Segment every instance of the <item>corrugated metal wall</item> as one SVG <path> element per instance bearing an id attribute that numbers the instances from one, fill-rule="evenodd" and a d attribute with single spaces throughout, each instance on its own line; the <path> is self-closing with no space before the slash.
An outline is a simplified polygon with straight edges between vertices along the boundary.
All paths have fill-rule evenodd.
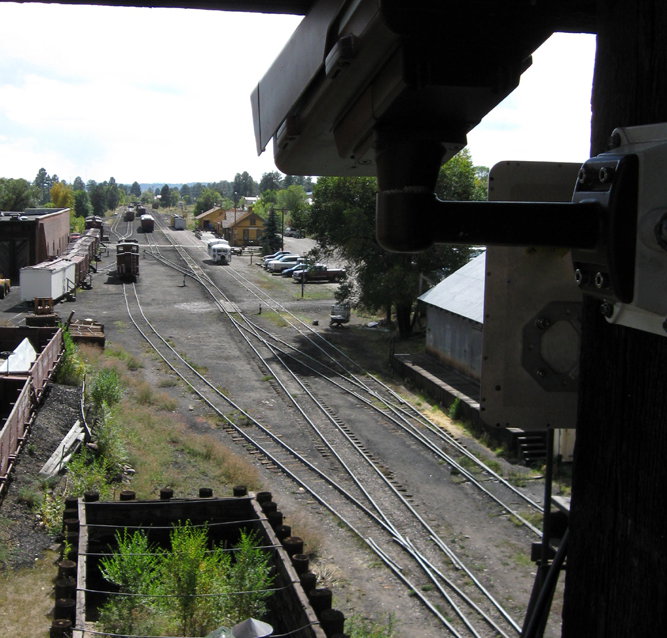
<path id="1" fill-rule="evenodd" d="M 428 353 L 470 377 L 479 380 L 481 373 L 482 334 L 482 325 L 478 323 L 433 306 L 427 306 L 427 320 L 426 349 Z"/>

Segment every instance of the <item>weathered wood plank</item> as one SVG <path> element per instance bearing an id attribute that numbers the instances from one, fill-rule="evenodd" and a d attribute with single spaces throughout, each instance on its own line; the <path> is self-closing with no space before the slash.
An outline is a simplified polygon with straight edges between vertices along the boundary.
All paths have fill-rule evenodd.
<path id="1" fill-rule="evenodd" d="M 571 541 L 568 559 L 563 618 L 563 637 L 598 636 L 608 638 L 667 635 L 667 554 L 664 550 L 667 501 L 663 496 L 667 487 L 667 400 L 667 338 L 608 324 L 599 313 L 599 302 L 589 299 L 585 304 L 583 319 L 580 400 L 574 468 L 570 529 Z M 660 0 L 610 0 L 598 4 L 599 26 L 593 99 L 592 155 L 604 150 L 612 128 L 667 121 L 667 54 L 667 4 Z"/>
<path id="2" fill-rule="evenodd" d="M 40 470 L 39 475 L 48 478 L 56 475 L 60 472 L 76 450 L 80 445 L 84 437 L 84 429 L 79 420 L 77 420 L 68 433 L 63 439 L 56 449 Z"/>

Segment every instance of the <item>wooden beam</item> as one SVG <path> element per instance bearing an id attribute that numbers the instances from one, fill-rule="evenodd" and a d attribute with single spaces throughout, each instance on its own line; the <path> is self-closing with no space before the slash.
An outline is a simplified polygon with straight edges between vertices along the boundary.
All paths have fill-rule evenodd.
<path id="1" fill-rule="evenodd" d="M 570 551 L 568 559 L 563 617 L 563 638 L 593 637 L 667 636 L 667 553 L 664 546 L 667 535 L 667 461 L 667 338 L 608 324 L 600 314 L 599 302 L 587 299 L 583 316 L 580 400 L 573 478 Z M 599 3 L 598 43 L 593 90 L 592 155 L 604 150 L 613 127 L 667 121 L 667 4 L 662 0 L 609 0 Z"/>

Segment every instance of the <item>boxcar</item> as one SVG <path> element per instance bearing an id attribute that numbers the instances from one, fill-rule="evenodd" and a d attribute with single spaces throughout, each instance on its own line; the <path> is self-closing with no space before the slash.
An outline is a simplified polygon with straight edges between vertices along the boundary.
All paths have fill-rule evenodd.
<path id="1" fill-rule="evenodd" d="M 49 262 L 45 262 L 32 266 L 21 268 L 20 273 L 20 289 L 22 301 L 31 301 L 36 298 L 49 298 L 56 301 L 73 292 L 76 287 L 76 264 L 68 259 L 61 258 Z"/>
<path id="2" fill-rule="evenodd" d="M 139 273 L 139 245 L 137 240 L 125 240 L 117 244 L 116 251 L 117 274 L 122 279 L 128 281 L 135 281 Z"/>
<path id="3" fill-rule="evenodd" d="M 141 227 L 144 233 L 153 232 L 154 228 L 154 219 L 150 214 L 145 214 L 140 217 Z"/>

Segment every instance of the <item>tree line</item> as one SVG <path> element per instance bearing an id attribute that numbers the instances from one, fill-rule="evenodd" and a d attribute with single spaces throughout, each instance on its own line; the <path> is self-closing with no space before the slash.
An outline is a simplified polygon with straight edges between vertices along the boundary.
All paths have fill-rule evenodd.
<path id="1" fill-rule="evenodd" d="M 312 179 L 308 177 L 282 175 L 278 172 L 265 173 L 257 183 L 248 172 L 237 173 L 232 181 L 223 180 L 218 182 L 208 183 L 183 184 L 179 187 L 165 184 L 161 187 L 142 189 L 137 180 L 130 185 L 117 183 L 114 176 L 100 183 L 90 179 L 86 182 L 78 175 L 70 185 L 55 174 L 49 175 L 45 168 L 40 168 L 32 183 L 22 178 L 0 178 L 0 210 L 21 212 L 27 208 L 42 207 L 70 208 L 76 217 L 95 215 L 103 216 L 107 211 L 116 209 L 119 205 L 134 201 L 152 204 L 157 201 L 161 207 L 175 207 L 180 201 L 187 205 L 195 204 L 200 213 L 214 205 L 227 204 L 231 207 L 240 205 L 243 198 L 259 196 L 264 190 L 279 190 L 296 184 L 308 190 L 312 188 Z"/>
<path id="2" fill-rule="evenodd" d="M 0 179 L 0 210 L 20 210 L 35 204 L 69 207 L 79 216 L 102 214 L 124 202 L 138 199 L 165 207 L 173 206 L 182 201 L 186 204 L 194 204 L 194 213 L 198 214 L 217 206 L 227 209 L 244 205 L 244 198 L 257 197 L 252 210 L 265 219 L 264 249 L 268 253 L 280 247 L 284 230 L 288 226 L 317 240 L 317 248 L 310 254 L 313 259 L 323 259 L 335 253 L 344 259 L 352 275 L 338 290 L 337 299 L 374 312 L 383 312 L 389 321 L 395 316 L 400 337 L 411 334 L 415 301 L 421 292 L 424 279 L 432 286 L 463 265 L 475 254 L 475 250 L 465 246 L 437 246 L 416 255 L 389 253 L 380 247 L 375 236 L 375 200 L 377 188 L 375 177 L 321 177 L 315 182 L 309 177 L 285 176 L 278 172 L 265 173 L 258 184 L 247 172 L 237 173 L 233 181 L 187 184 L 142 190 L 137 181 L 129 187 L 118 183 L 112 178 L 102 183 L 91 181 L 84 184 L 78 176 L 71 186 L 40 169 L 35 181 Z M 436 195 L 442 200 L 483 200 L 487 198 L 488 168 L 474 166 L 468 150 L 464 150 L 441 167 L 436 185 Z"/>

